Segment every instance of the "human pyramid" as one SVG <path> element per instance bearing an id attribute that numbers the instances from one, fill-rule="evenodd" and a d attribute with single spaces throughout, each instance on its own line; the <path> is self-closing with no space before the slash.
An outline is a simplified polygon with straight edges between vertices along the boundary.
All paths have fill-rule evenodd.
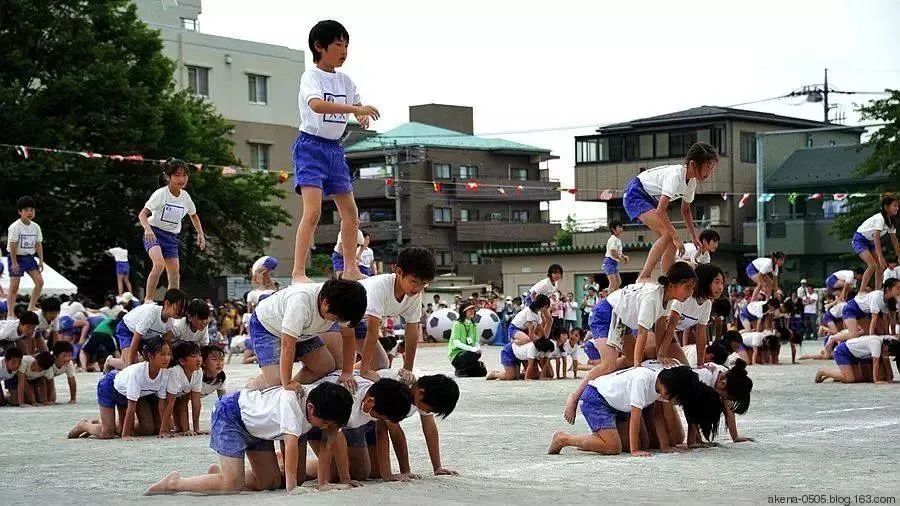
<path id="1" fill-rule="evenodd" d="M 278 261 L 262 256 L 249 270 L 254 289 L 248 295 L 248 338 L 240 344 L 257 362 L 261 371 L 239 391 L 225 391 L 224 350 L 204 340 L 211 313 L 207 303 L 181 292 L 178 236 L 186 214 L 197 231 L 197 247 L 206 248 L 199 215 L 187 191 L 188 165 L 175 159 L 165 163 L 164 186 L 152 194 L 138 217 L 144 229 L 144 246 L 152 262 L 144 304 L 133 302 L 113 316 L 72 302 L 40 297 L 43 254 L 40 226 L 33 222 L 35 202 L 27 196 L 18 202 L 20 219 L 9 228 L 10 289 L 7 320 L 0 327 L 0 341 L 6 348 L 0 370 L 12 403 L 24 406 L 37 397 L 55 403 L 54 376 L 68 374 L 71 402 L 75 402 L 75 356 L 80 368 L 102 367 L 105 373 L 97 385 L 99 419 L 78 421 L 67 436 L 128 439 L 137 436 L 208 435 L 219 460 L 203 475 L 187 477 L 173 471 L 148 488 L 147 494 L 220 493 L 282 489 L 290 493 L 309 479 L 321 490 L 356 487 L 371 477 L 404 482 L 418 477 L 411 472 L 402 421 L 418 413 L 435 475 L 458 474 L 442 465 L 437 420 L 454 412 L 460 389 L 452 378 L 440 374 L 417 377 L 413 375 L 423 307 L 422 294 L 437 274 L 432 252 L 416 245 L 399 251 L 394 273 L 377 274 L 357 261 L 362 238 L 350 176 L 340 141 L 351 113 L 364 128 L 379 117 L 378 109 L 363 104 L 351 79 L 335 70 L 346 61 L 349 33 L 337 21 L 321 21 L 308 34 L 314 64 L 300 80 L 301 129 L 293 148 L 295 188 L 304 201 L 295 243 L 293 285 L 277 290 L 270 276 Z M 609 295 L 593 306 L 589 333 L 566 335 L 551 325 L 550 300 L 564 271 L 560 265 L 549 266 L 548 277 L 535 285 L 509 326 L 510 341 L 501 351 L 502 369 L 488 372 L 487 379 L 507 381 L 543 377 L 547 356 L 575 358 L 579 343 L 588 357 L 587 365 L 572 364 L 587 373 L 565 402 L 564 419 L 573 424 L 579 405 L 591 433 L 581 435 L 555 432 L 548 451 L 553 455 L 570 446 L 603 454 L 650 455 L 650 449 L 672 452 L 710 444 L 716 436 L 723 414 L 733 442 L 750 441 L 739 435 L 734 416 L 748 411 L 753 384 L 748 375 L 748 364 L 777 363 L 781 340 L 790 341 L 795 356 L 798 337 L 773 325 L 773 315 L 783 304 L 772 298 L 786 256 L 779 252 L 749 263 L 747 273 L 755 285 L 751 302 L 739 314 L 741 330 L 726 323 L 730 316 L 723 270 L 711 262 L 720 238 L 715 230 L 695 230 L 691 206 L 698 183 L 711 177 L 719 165 L 715 147 L 702 142 L 692 145 L 682 164 L 652 168 L 631 179 L 624 191 L 624 207 L 630 218 L 647 226 L 656 236 L 636 283 L 622 287 L 618 267 L 629 261 L 620 241 L 623 225 L 612 221 L 603 269 L 610 282 Z M 822 331 L 829 339 L 821 356 L 800 358 L 834 358 L 840 371 L 819 370 L 815 381 L 891 381 L 890 355 L 898 356 L 896 309 L 900 280 L 886 276 L 880 236 L 889 234 L 896 252 L 897 198 L 885 195 L 881 211 L 860 226 L 852 246 L 866 264 L 865 272 L 838 271 L 826 281 L 836 296 Z M 323 196 L 333 197 L 341 218 L 340 234 L 332 258 L 336 277 L 323 283 L 312 283 L 304 269 L 321 210 Z M 398 317 L 406 322 L 402 370 L 392 370 L 388 347 L 379 340 L 383 320 Z M 691 242 L 683 243 L 667 215 L 670 202 L 679 200 Z M 20 278 L 27 273 L 36 284 L 27 309 L 14 306 Z M 218 397 L 208 432 L 200 429 L 201 398 L 216 391 Z M 127 252 L 120 246 L 109 250 L 116 260 L 121 292 L 128 275 Z M 169 286 L 160 304 L 153 300 L 164 270 Z M 400 473 L 392 473 L 389 444 L 394 446 Z M 688 424 L 686 430 L 675 407 L 681 407 Z M 653 278 L 657 265 L 665 275 Z M 463 343 L 464 353 L 477 349 Z"/>

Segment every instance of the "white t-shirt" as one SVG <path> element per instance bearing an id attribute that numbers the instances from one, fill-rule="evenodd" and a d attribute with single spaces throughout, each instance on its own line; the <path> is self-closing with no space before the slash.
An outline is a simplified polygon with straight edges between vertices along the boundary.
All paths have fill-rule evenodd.
<path id="1" fill-rule="evenodd" d="M 18 371 L 18 369 L 10 371 L 7 367 L 6 362 L 6 357 L 0 357 L 0 381 L 4 381 L 10 379 L 16 375 Z"/>
<path id="2" fill-rule="evenodd" d="M 15 341 L 19 339 L 18 328 L 19 324 L 19 320 L 0 320 L 0 341 Z"/>
<path id="3" fill-rule="evenodd" d="M 808 304 L 804 304 L 804 314 L 816 314 L 818 309 L 818 304 L 819 296 L 816 292 L 804 294 L 804 297 L 810 301 Z"/>
<path id="4" fill-rule="evenodd" d="M 42 309 L 36 309 L 34 312 L 38 317 L 39 322 L 36 328 L 37 332 L 45 332 L 51 330 L 58 330 L 59 315 L 51 322 L 48 321 L 44 315 Z"/>
<path id="5" fill-rule="evenodd" d="M 36 252 L 36 245 L 42 242 L 42 234 L 40 226 L 33 221 L 26 225 L 20 219 L 12 223 L 8 228 L 8 248 L 11 252 L 11 245 L 15 244 L 16 248 L 16 255 L 34 255 Z"/>
<path id="6" fill-rule="evenodd" d="M 775 266 L 771 258 L 760 257 L 752 261 L 753 265 L 759 273 L 764 274 L 770 274 L 774 272 L 775 277 L 779 274 L 779 270 L 777 266 Z"/>
<path id="7" fill-rule="evenodd" d="M 529 342 L 523 345 L 519 346 L 513 342 L 511 348 L 515 357 L 519 360 L 524 361 L 536 359 L 538 355 L 536 348 L 533 342 Z"/>
<path id="8" fill-rule="evenodd" d="M 353 405 L 351 411 L 351 415 L 345 428 L 358 428 L 374 420 L 374 418 L 362 411 L 362 403 L 369 389 L 374 383 L 365 379 L 357 377 L 357 390 L 353 397 Z M 325 379 L 337 381 L 338 376 L 333 375 L 328 375 Z"/>
<path id="9" fill-rule="evenodd" d="M 742 331 L 741 334 L 744 346 L 747 347 L 761 347 L 764 337 L 771 334 L 765 332 L 749 331 Z"/>
<path id="10" fill-rule="evenodd" d="M 887 303 L 886 303 L 883 290 L 874 290 L 867 293 L 857 295 L 854 299 L 859 307 L 863 312 L 871 314 L 880 313 L 888 313 Z"/>
<path id="11" fill-rule="evenodd" d="M 710 387 L 715 388 L 716 383 L 721 374 L 723 374 L 728 370 L 723 366 L 712 363 L 708 363 L 703 367 L 693 367 L 692 369 L 698 376 L 701 382 Z"/>
<path id="12" fill-rule="evenodd" d="M 843 319 L 843 310 L 846 305 L 846 302 L 840 302 L 833 305 L 829 310 L 830 314 L 837 319 Z"/>
<path id="13" fill-rule="evenodd" d="M 148 220 L 150 225 L 173 234 L 180 234 L 182 222 L 185 215 L 196 215 L 196 208 L 190 196 L 185 190 L 181 190 L 177 197 L 170 192 L 167 185 L 156 190 L 143 206 L 152 212 Z"/>
<path id="14" fill-rule="evenodd" d="M 123 248 L 118 247 L 114 247 L 107 250 L 108 253 L 113 256 L 114 260 L 117 262 L 128 262 L 128 250 Z"/>
<path id="15" fill-rule="evenodd" d="M 708 325 L 711 313 L 712 299 L 705 300 L 702 304 L 698 304 L 696 298 L 692 296 L 682 302 L 674 299 L 670 305 L 671 310 L 678 312 L 681 316 L 680 320 L 677 326 L 677 330 L 683 331 L 698 325 Z"/>
<path id="16" fill-rule="evenodd" d="M 318 299 L 323 283 L 303 283 L 292 285 L 276 292 L 259 303 L 255 311 L 255 315 L 266 330 L 276 336 L 281 337 L 283 333 L 300 340 L 304 336 L 312 337 L 327 331 L 333 326 L 334 322 L 327 320 L 320 314 Z"/>
<path id="17" fill-rule="evenodd" d="M 707 264 L 711 262 L 711 257 L 708 251 L 698 255 L 698 248 L 691 242 L 686 242 L 684 245 L 684 254 L 675 260 L 686 262 L 693 265 L 703 264 Z"/>
<path id="18" fill-rule="evenodd" d="M 62 368 L 58 368 L 55 363 L 51 368 L 46 371 L 46 376 L 48 379 L 52 379 L 60 375 L 65 374 L 69 378 L 74 378 L 76 373 L 76 369 L 74 364 L 70 359 Z"/>
<path id="19" fill-rule="evenodd" d="M 616 322 L 611 322 L 610 332 L 617 322 L 623 323 L 630 328 L 636 329 L 641 326 L 648 330 L 652 330 L 656 321 L 666 314 L 662 303 L 663 299 L 664 286 L 654 283 L 640 283 L 627 286 L 617 291 L 621 292 L 616 302 L 613 306 L 613 318 Z M 615 301 L 610 300 L 610 305 Z"/>
<path id="20" fill-rule="evenodd" d="M 160 369 L 155 379 L 149 377 L 149 362 L 141 362 L 129 366 L 117 373 L 114 382 L 115 389 L 131 401 L 137 401 L 142 397 L 155 394 L 160 399 L 165 399 L 167 395 L 167 389 L 169 373 L 169 369 Z"/>
<path id="21" fill-rule="evenodd" d="M 516 327 L 523 330 L 527 330 L 527 323 L 531 322 L 537 325 L 543 325 L 541 313 L 536 313 L 530 309 L 531 308 L 527 306 L 518 312 L 512 320 L 511 324 Z"/>
<path id="22" fill-rule="evenodd" d="M 195 342 L 202 346 L 209 344 L 208 325 L 199 330 L 195 331 L 191 330 L 190 324 L 187 317 L 183 318 L 172 320 L 172 331 L 174 336 L 174 340 L 179 340 Z"/>
<path id="23" fill-rule="evenodd" d="M 165 321 L 162 320 L 162 313 L 163 307 L 157 304 L 143 304 L 129 312 L 123 317 L 123 321 L 128 329 L 142 335 L 145 340 L 155 336 L 161 336 L 172 329 L 172 318 Z"/>
<path id="24" fill-rule="evenodd" d="M 374 261 L 374 253 L 372 249 L 367 247 L 363 251 L 360 256 L 359 265 L 367 267 L 370 267 Z"/>
<path id="25" fill-rule="evenodd" d="M 108 318 L 115 319 L 123 310 L 124 312 L 124 308 L 121 304 L 117 304 L 112 307 L 106 306 L 99 309 L 99 312 L 103 315 Z"/>
<path id="26" fill-rule="evenodd" d="M 296 393 L 290 390 L 286 390 L 279 386 L 275 386 L 262 390 L 241 390 L 238 400 L 242 420 L 248 432 L 258 438 L 268 440 L 282 440 L 284 433 L 299 437 L 310 431 L 313 427 L 308 420 Z"/>
<path id="27" fill-rule="evenodd" d="M 851 270 L 841 270 L 833 273 L 832 275 L 837 279 L 851 285 L 855 286 L 856 282 L 855 276 L 855 272 Z"/>
<path id="28" fill-rule="evenodd" d="M 660 398 L 656 388 L 656 382 L 659 371 L 654 371 L 645 367 L 631 367 L 590 381 L 590 385 L 594 386 L 611 407 L 619 411 L 629 413 L 632 407 L 643 408 L 651 405 Z"/>
<path id="29" fill-rule="evenodd" d="M 246 298 L 248 306 L 254 307 L 258 305 L 260 297 L 264 295 L 270 295 L 275 292 L 275 290 L 269 289 L 256 289 L 248 292 Z"/>
<path id="30" fill-rule="evenodd" d="M 531 287 L 528 294 L 534 293 L 537 295 L 545 295 L 549 297 L 552 293 L 556 291 L 558 287 L 558 282 L 554 283 L 548 277 L 541 280 Z"/>
<path id="31" fill-rule="evenodd" d="M 637 176 L 648 194 L 654 197 L 664 195 L 673 200 L 681 198 L 688 203 L 693 203 L 698 182 L 696 178 L 686 181 L 686 165 L 666 165 L 648 169 Z"/>
<path id="32" fill-rule="evenodd" d="M 341 238 L 342 237 L 340 232 L 338 232 L 336 244 L 333 250 L 335 252 L 342 254 L 343 250 L 342 251 Z M 362 230 L 357 230 L 357 247 L 364 244 L 364 236 Z"/>
<path id="33" fill-rule="evenodd" d="M 609 258 L 615 259 L 612 254 L 613 251 L 617 252 L 621 255 L 623 250 L 623 246 L 622 242 L 620 238 L 614 235 L 610 235 L 606 245 L 606 252 L 605 256 Z"/>
<path id="34" fill-rule="evenodd" d="M 193 372 L 189 379 L 184 370 L 180 364 L 176 365 L 168 369 L 168 374 L 167 393 L 178 397 L 191 392 L 201 392 L 202 388 L 202 379 L 203 373 L 201 368 Z"/>
<path id="35" fill-rule="evenodd" d="M 32 365 L 36 362 L 36 358 L 31 355 L 24 355 L 21 360 L 19 368 L 17 372 L 24 374 L 27 380 L 34 380 L 40 378 L 47 378 L 47 370 L 37 372 L 32 369 Z"/>
<path id="36" fill-rule="evenodd" d="M 883 336 L 871 335 L 846 340 L 846 345 L 848 349 L 854 357 L 863 359 L 870 358 L 880 358 L 884 339 Z"/>
<path id="37" fill-rule="evenodd" d="M 65 302 L 61 304 L 59 313 L 61 317 L 66 316 L 75 319 L 81 319 L 86 318 L 87 312 L 84 306 L 79 302 L 76 301 L 72 302 Z"/>
<path id="38" fill-rule="evenodd" d="M 576 316 L 579 305 L 576 301 L 566 301 L 564 308 L 564 319 L 568 321 L 576 321 Z"/>
<path id="39" fill-rule="evenodd" d="M 755 301 L 747 304 L 747 311 L 752 315 L 758 318 L 762 318 L 765 313 L 763 307 L 766 302 L 764 301 Z"/>
<path id="40" fill-rule="evenodd" d="M 345 74 L 338 72 L 326 72 L 313 65 L 306 69 L 300 80 L 299 102 L 300 114 L 300 130 L 309 134 L 333 140 L 340 139 L 344 132 L 349 116 L 348 114 L 318 114 L 309 107 L 310 100 L 315 99 L 341 104 L 352 105 L 359 104 L 361 100 L 356 87 L 350 78 Z"/>
<path id="41" fill-rule="evenodd" d="M 694 366 L 697 362 L 697 348 L 695 344 L 691 344 L 682 346 L 682 350 L 688 362 L 687 365 Z"/>
<path id="42" fill-rule="evenodd" d="M 900 279 L 900 266 L 891 269 L 889 268 L 884 271 L 883 276 L 883 281 L 890 279 Z"/>
<path id="43" fill-rule="evenodd" d="M 892 227 L 888 229 L 884 217 L 881 213 L 877 213 L 866 220 L 860 225 L 856 231 L 870 241 L 873 241 L 875 236 L 876 232 L 881 236 L 886 233 L 896 233 L 896 229 Z"/>
<path id="44" fill-rule="evenodd" d="M 207 396 L 215 392 L 220 392 L 224 393 L 225 391 L 224 383 L 225 381 L 224 375 L 220 375 L 219 377 L 214 378 L 212 382 L 208 383 L 202 380 L 201 391 L 200 390 L 201 397 Z M 202 376 L 202 369 L 201 371 L 201 378 Z"/>
<path id="45" fill-rule="evenodd" d="M 397 275 L 393 273 L 373 276 L 359 281 L 366 288 L 367 298 L 367 304 L 366 315 L 372 316 L 381 319 L 400 316 L 408 323 L 415 323 L 421 319 L 422 309 L 422 292 L 411 297 L 404 295 L 403 300 L 398 302 L 394 296 L 394 286 Z"/>

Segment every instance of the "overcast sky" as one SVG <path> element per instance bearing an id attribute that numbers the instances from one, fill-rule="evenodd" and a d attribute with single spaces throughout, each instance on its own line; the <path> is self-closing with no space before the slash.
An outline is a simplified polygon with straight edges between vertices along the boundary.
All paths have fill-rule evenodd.
<path id="1" fill-rule="evenodd" d="M 384 116 L 373 127 L 382 132 L 408 121 L 408 105 L 430 102 L 474 106 L 475 134 L 610 123 L 675 111 L 702 105 L 728 105 L 785 94 L 805 84 L 822 83 L 823 68 L 829 67 L 829 84 L 842 90 L 873 91 L 900 87 L 900 0 L 839 1 L 647 1 L 593 2 L 577 1 L 529 2 L 456 0 L 452 2 L 408 1 L 366 1 L 314 2 L 290 0 L 204 0 L 200 26 L 202 32 L 281 45 L 306 51 L 309 28 L 320 19 L 337 19 L 348 29 L 351 39 L 348 61 L 342 69 L 357 83 L 365 103 L 377 106 Z M 551 162 L 551 175 L 568 185 L 573 185 L 574 136 L 592 132 L 592 127 L 536 133 L 504 133 L 501 137 L 550 149 L 561 159 Z M 821 121 L 823 107 L 795 98 L 743 107 Z M 872 97 L 834 96 L 845 107 L 849 124 L 858 120 L 852 104 Z M 553 206 L 553 217 L 558 220 L 570 211 L 571 195 L 567 201 Z M 597 208 L 579 204 L 576 215 L 582 220 L 597 214 Z"/>

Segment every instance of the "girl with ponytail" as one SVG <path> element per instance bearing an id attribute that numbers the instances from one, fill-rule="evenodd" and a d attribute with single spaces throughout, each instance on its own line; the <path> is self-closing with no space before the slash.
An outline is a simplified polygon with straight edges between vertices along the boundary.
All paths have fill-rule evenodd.
<path id="1" fill-rule="evenodd" d="M 854 251 L 866 264 L 867 268 L 863 274 L 860 286 L 860 292 L 868 291 L 868 283 L 874 273 L 875 279 L 875 289 L 881 289 L 883 273 L 887 266 L 882 250 L 881 237 L 885 234 L 889 235 L 896 255 L 900 256 L 900 245 L 896 236 L 896 228 L 898 212 L 900 208 L 900 202 L 894 194 L 886 193 L 882 196 L 880 212 L 872 216 L 863 222 L 855 232 L 851 241 L 851 245 Z"/>

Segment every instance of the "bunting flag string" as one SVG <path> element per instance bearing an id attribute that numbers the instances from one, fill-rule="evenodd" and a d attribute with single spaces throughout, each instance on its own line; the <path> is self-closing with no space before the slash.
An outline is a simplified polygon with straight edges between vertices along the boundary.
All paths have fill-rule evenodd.
<path id="1" fill-rule="evenodd" d="M 443 183 L 435 182 L 437 181 L 432 181 L 433 189 L 435 193 L 441 193 L 443 189 Z"/>
<path id="2" fill-rule="evenodd" d="M 824 195 L 821 193 L 816 193 L 809 195 L 806 200 L 814 200 L 812 201 L 818 200 L 822 200 Z"/>
<path id="3" fill-rule="evenodd" d="M 749 193 L 744 193 L 740 201 L 739 202 L 738 207 L 741 208 L 745 207 L 749 199 L 751 194 Z"/>
<path id="4" fill-rule="evenodd" d="M 499 194 L 506 196 L 506 191 L 502 186 L 498 186 L 497 189 Z"/>

